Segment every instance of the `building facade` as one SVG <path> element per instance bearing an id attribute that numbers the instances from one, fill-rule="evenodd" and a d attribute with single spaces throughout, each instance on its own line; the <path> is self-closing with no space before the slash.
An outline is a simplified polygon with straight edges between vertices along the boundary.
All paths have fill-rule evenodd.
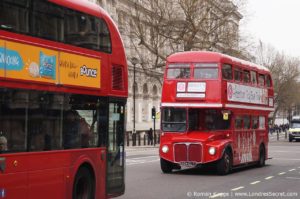
<path id="1" fill-rule="evenodd" d="M 142 13 L 146 15 L 152 12 L 151 7 L 151 0 L 89 0 L 92 2 L 97 3 L 110 14 L 117 25 L 121 34 L 124 44 L 128 61 L 129 75 L 129 96 L 127 104 L 127 131 L 132 132 L 133 130 L 134 114 L 135 116 L 135 131 L 145 131 L 153 127 L 153 121 L 151 115 L 151 111 L 152 107 L 155 107 L 157 112 L 157 116 L 160 117 L 160 102 L 162 87 L 163 71 L 164 67 L 151 67 L 152 62 L 149 59 L 155 59 L 155 57 L 144 47 L 138 44 L 140 41 L 132 39 L 132 27 L 129 22 L 133 21 L 132 20 L 134 10 L 138 8 Z M 238 32 L 239 26 L 239 22 L 242 17 L 238 11 L 236 6 L 229 0 L 198 0 L 207 2 L 207 4 L 202 4 L 208 6 L 213 9 L 215 13 L 221 13 L 229 7 L 233 8 L 234 11 L 230 18 L 228 25 Z M 202 49 L 207 50 L 222 51 L 222 45 L 214 46 L 214 48 Z M 176 51 L 184 51 L 185 48 L 180 44 Z M 135 66 L 131 61 L 134 57 L 139 61 Z M 163 51 L 167 54 L 170 54 L 170 49 L 164 47 Z M 156 121 L 156 129 L 160 128 L 159 117 Z M 134 70 L 135 72 L 135 80 L 136 84 L 135 92 L 133 92 L 134 86 Z M 134 100 L 135 102 L 135 115 L 134 112 Z M 145 61 L 145 57 L 148 58 L 148 61 Z M 149 24 L 146 20 L 144 24 Z M 148 34 L 152 34 L 150 30 Z M 193 47 L 191 50 L 195 50 Z M 146 66 L 145 68 L 145 63 L 147 62 Z M 217 16 L 218 14 L 213 15 Z"/>

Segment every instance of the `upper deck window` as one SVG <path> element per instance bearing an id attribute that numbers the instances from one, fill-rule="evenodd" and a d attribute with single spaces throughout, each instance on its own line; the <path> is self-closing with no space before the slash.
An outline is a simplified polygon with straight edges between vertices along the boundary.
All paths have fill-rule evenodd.
<path id="1" fill-rule="evenodd" d="M 28 1 L 9 1 L 7 2 L 1 1 L 0 6 L 0 28 L 5 30 L 10 31 L 21 33 L 27 33 L 28 35 L 29 29 L 29 23 L 28 25 L 29 19 L 29 10 L 28 12 L 29 5 Z"/>
<path id="2" fill-rule="evenodd" d="M 250 83 L 250 72 L 248 70 L 244 70 L 243 77 L 244 84 L 245 83 Z"/>
<path id="3" fill-rule="evenodd" d="M 218 64 L 216 63 L 196 63 L 195 65 L 194 74 L 194 78 L 197 79 L 217 79 L 218 77 Z"/>
<path id="4" fill-rule="evenodd" d="M 257 73 L 255 71 L 251 71 L 250 73 L 251 79 L 251 83 L 256 85 L 257 83 Z"/>
<path id="5" fill-rule="evenodd" d="M 260 86 L 264 86 L 265 84 L 265 76 L 263 74 L 259 74 L 258 82 Z"/>
<path id="6" fill-rule="evenodd" d="M 235 68 L 234 71 L 234 80 L 240 82 L 242 82 L 242 75 L 243 73 L 241 69 L 237 68 Z"/>
<path id="7" fill-rule="evenodd" d="M 34 0 L 6 0 L 0 2 L 0 29 L 12 32 L 24 34 L 53 41 L 65 43 L 72 45 L 103 52 L 111 53 L 111 39 L 109 30 L 104 20 L 97 17 L 59 6 L 48 1 Z"/>
<path id="8" fill-rule="evenodd" d="M 169 64 L 168 67 L 167 74 L 167 78 L 170 79 L 185 79 L 190 78 L 190 64 Z"/>
<path id="9" fill-rule="evenodd" d="M 272 85 L 271 79 L 270 75 L 267 75 L 266 80 L 266 85 L 269 87 L 273 86 Z"/>
<path id="10" fill-rule="evenodd" d="M 222 67 L 222 78 L 226 80 L 232 80 L 233 76 L 232 78 L 232 66 L 228 64 L 223 64 Z"/>

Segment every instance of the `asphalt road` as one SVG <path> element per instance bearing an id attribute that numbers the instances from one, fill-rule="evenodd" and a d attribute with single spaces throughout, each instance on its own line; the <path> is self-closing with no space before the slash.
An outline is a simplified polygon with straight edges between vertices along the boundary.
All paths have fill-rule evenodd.
<path id="1" fill-rule="evenodd" d="M 270 136 L 269 155 L 272 159 L 268 160 L 265 167 L 261 168 L 251 167 L 235 170 L 231 174 L 224 176 L 219 176 L 212 168 L 194 169 L 173 172 L 172 174 L 163 174 L 160 169 L 158 152 L 158 148 L 128 148 L 126 158 L 126 189 L 125 194 L 117 199 L 173 199 L 206 198 L 285 198 L 292 199 L 300 198 L 300 142 L 294 142 L 290 143 L 284 140 L 284 137 L 280 137 L 280 142 Z"/>

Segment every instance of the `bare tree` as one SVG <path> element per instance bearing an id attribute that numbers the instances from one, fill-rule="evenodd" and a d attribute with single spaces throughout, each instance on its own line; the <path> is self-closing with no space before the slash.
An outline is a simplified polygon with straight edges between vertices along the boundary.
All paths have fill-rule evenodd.
<path id="1" fill-rule="evenodd" d="M 274 97 L 275 109 L 273 113 L 272 120 L 272 124 L 274 124 L 276 116 L 278 111 L 282 111 L 291 110 L 292 108 L 300 99 L 299 93 L 300 89 L 299 85 L 298 80 L 300 73 L 299 68 L 300 64 L 300 60 L 298 58 L 290 57 L 286 55 L 275 50 L 272 46 L 264 44 L 265 43 L 260 42 L 256 55 L 256 62 L 265 66 L 268 67 L 272 74 L 273 83 L 274 87 Z"/>
<path id="2" fill-rule="evenodd" d="M 130 16 L 131 20 L 127 26 L 130 27 L 130 37 L 133 45 L 137 52 L 145 51 L 148 53 L 139 53 L 139 57 L 144 67 L 158 68 L 164 66 L 166 58 L 169 54 L 180 51 L 201 50 L 211 50 L 220 51 L 235 56 L 239 56 L 238 47 L 239 41 L 238 22 L 242 17 L 238 10 L 238 6 L 240 6 L 246 1 L 236 0 L 234 5 L 231 1 L 211 0 L 146 0 L 142 1 L 138 0 L 132 0 L 135 9 L 131 12 Z"/>

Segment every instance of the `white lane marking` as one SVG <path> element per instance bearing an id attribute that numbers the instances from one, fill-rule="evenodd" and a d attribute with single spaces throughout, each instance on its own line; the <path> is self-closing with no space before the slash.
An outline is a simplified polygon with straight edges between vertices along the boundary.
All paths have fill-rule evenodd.
<path id="1" fill-rule="evenodd" d="M 255 181 L 249 184 L 254 185 L 260 183 L 262 181 Z"/>
<path id="2" fill-rule="evenodd" d="M 213 198 L 220 197 L 224 195 L 224 193 L 217 193 L 219 194 L 215 194 L 209 197 L 209 198 Z"/>
<path id="3" fill-rule="evenodd" d="M 278 173 L 278 175 L 282 175 L 286 173 L 287 172 L 280 172 L 282 173 Z"/>
<path id="4" fill-rule="evenodd" d="M 267 180 L 274 178 L 273 177 L 275 176 L 270 176 L 268 177 L 264 178 Z"/>
<path id="5" fill-rule="evenodd" d="M 294 177 L 285 177 L 288 179 L 295 179 L 300 180 L 300 178 Z"/>
<path id="6" fill-rule="evenodd" d="M 288 171 L 295 171 L 297 169 L 291 169 Z"/>
<path id="7" fill-rule="evenodd" d="M 232 191 L 236 191 L 244 188 L 244 186 L 239 186 L 241 187 L 237 187 L 230 190 Z"/>

